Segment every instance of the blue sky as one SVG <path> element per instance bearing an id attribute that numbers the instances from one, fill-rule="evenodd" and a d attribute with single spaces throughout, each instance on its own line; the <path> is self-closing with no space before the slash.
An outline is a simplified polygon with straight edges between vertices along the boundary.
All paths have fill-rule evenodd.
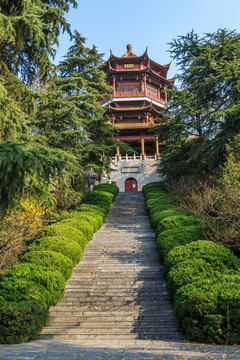
<path id="1" fill-rule="evenodd" d="M 163 65 L 169 63 L 171 59 L 168 52 L 169 48 L 168 43 L 179 35 L 185 35 L 193 29 L 197 33 L 201 34 L 209 32 L 214 32 L 221 27 L 240 32 L 240 0 L 153 0 L 121 0 L 115 1 L 111 0 L 78 0 L 78 8 L 70 10 L 66 18 L 71 25 L 72 31 L 76 29 L 87 39 L 87 45 L 91 47 L 93 44 L 97 46 L 99 52 L 104 53 L 104 59 L 108 60 L 110 48 L 116 56 L 122 56 L 126 51 L 126 45 L 130 42 L 133 47 L 133 51 L 137 56 L 142 55 L 148 45 L 148 54 L 153 60 Z M 55 61 L 55 63 L 61 60 L 70 44 L 68 35 L 63 35 L 59 39 L 60 43 Z M 176 74 L 178 70 L 173 62 L 169 71 L 168 76 L 170 78 Z"/>

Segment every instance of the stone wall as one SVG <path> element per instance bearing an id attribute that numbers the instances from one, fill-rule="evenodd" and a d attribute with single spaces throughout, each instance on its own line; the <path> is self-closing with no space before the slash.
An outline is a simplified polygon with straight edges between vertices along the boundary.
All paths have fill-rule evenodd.
<path id="1" fill-rule="evenodd" d="M 137 180 L 138 186 L 138 191 L 142 190 L 143 185 L 155 181 L 161 181 L 159 174 L 157 172 L 157 168 L 158 160 L 149 159 L 145 161 L 138 160 L 132 161 L 126 161 L 114 162 L 114 165 L 111 166 L 113 170 L 107 177 L 103 178 L 101 182 L 104 183 L 108 181 L 116 181 L 116 184 L 121 192 L 125 192 L 125 181 L 129 178 L 133 178 Z"/>

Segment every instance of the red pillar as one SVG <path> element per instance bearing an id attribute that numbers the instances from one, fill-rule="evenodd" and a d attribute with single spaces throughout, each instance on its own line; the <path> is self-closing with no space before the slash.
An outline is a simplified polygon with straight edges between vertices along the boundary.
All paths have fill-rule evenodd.
<path id="1" fill-rule="evenodd" d="M 113 80 L 113 90 L 114 88 L 113 93 L 115 97 L 115 82 L 116 80 L 114 75 Z"/>
<path id="2" fill-rule="evenodd" d="M 144 76 L 144 94 L 146 95 L 147 94 L 146 87 L 146 76 Z"/>

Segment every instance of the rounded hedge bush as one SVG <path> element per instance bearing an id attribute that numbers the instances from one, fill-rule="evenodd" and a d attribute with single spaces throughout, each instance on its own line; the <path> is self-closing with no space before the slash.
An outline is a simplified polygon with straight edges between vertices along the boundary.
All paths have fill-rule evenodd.
<path id="1" fill-rule="evenodd" d="M 23 278 L 27 280 L 33 281 L 40 284 L 46 288 L 50 295 L 50 305 L 52 306 L 57 304 L 62 297 L 64 293 L 65 289 L 65 280 L 63 276 L 59 271 L 55 270 L 47 270 L 41 266 L 29 263 L 17 263 L 9 268 L 4 275 L 6 277 Z"/>
<path id="2" fill-rule="evenodd" d="M 159 224 L 161 221 L 162 220 L 168 217 L 181 215 L 185 215 L 186 217 L 186 213 L 185 213 L 181 210 L 175 209 L 171 209 L 169 210 L 164 210 L 160 212 L 158 212 L 157 219 L 155 220 L 158 220 L 158 224 L 157 225 L 155 229 L 156 236 L 158 236 L 163 230 L 162 231 L 162 226 L 163 225 Z"/>
<path id="3" fill-rule="evenodd" d="M 83 232 L 89 242 L 92 239 L 93 235 L 93 227 L 88 221 L 84 220 L 79 220 L 75 218 L 69 218 L 56 223 L 58 224 L 70 226 L 75 228 Z"/>
<path id="4" fill-rule="evenodd" d="M 81 260 L 82 254 L 82 250 L 80 245 L 76 242 L 63 237 L 42 237 L 42 238 L 35 240 L 28 248 L 29 251 L 47 250 L 59 252 L 69 258 L 73 263 L 73 265 L 75 265 Z"/>
<path id="5" fill-rule="evenodd" d="M 115 197 L 111 194 L 107 192 L 103 191 L 93 191 L 89 193 L 88 193 L 84 199 L 83 203 L 98 205 L 99 205 L 104 208 L 105 208 L 107 212 L 110 206 L 114 198 Z"/>
<path id="6" fill-rule="evenodd" d="M 216 262 L 210 264 L 203 259 L 192 258 L 188 260 L 178 263 L 171 268 L 167 276 L 167 288 L 172 299 L 176 291 L 183 286 L 190 283 L 205 279 L 209 279 L 216 278 L 220 276 L 224 273 L 229 273 L 233 270 L 230 270 L 222 263 L 220 259 L 216 259 Z"/>
<path id="7" fill-rule="evenodd" d="M 161 182 L 152 182 L 147 184 L 142 187 L 142 191 L 144 194 L 144 195 L 148 192 L 154 189 L 161 191 L 165 191 L 166 193 L 166 188 L 164 184 Z"/>
<path id="8" fill-rule="evenodd" d="M 93 228 L 93 232 L 96 232 L 99 228 L 99 224 L 101 223 L 97 220 L 97 216 L 94 216 L 93 214 L 81 212 L 82 211 L 78 211 L 74 210 L 76 211 L 70 211 L 68 215 L 64 216 L 64 219 L 62 220 L 69 219 L 74 219 L 80 221 L 87 221 Z"/>
<path id="9" fill-rule="evenodd" d="M 56 223 L 46 227 L 42 232 L 41 230 L 41 237 L 50 237 L 55 236 L 67 238 L 71 240 L 75 241 L 81 246 L 82 250 L 84 250 L 88 241 L 86 237 L 83 233 L 83 232 L 71 226 L 65 225 L 60 223 Z"/>
<path id="10" fill-rule="evenodd" d="M 14 302 L 29 301 L 42 303 L 47 305 L 45 306 L 50 306 L 51 301 L 49 292 L 40 284 L 30 280 L 24 278 L 10 277 L 0 277 L 0 297 L 4 299 L 4 301 Z"/>
<path id="11" fill-rule="evenodd" d="M 192 258 L 203 259 L 209 263 L 214 263 L 218 260 L 222 260 L 221 261 L 227 268 L 240 271 L 240 260 L 233 254 L 231 250 L 228 249 L 222 245 L 215 244 L 214 242 L 205 240 L 200 240 L 191 243 L 184 246 L 178 246 L 171 250 L 168 254 L 164 260 L 164 267 L 166 271 L 169 271 L 171 267 L 172 267 L 178 263 L 188 260 Z"/>
<path id="12" fill-rule="evenodd" d="M 36 265 L 40 265 L 47 270 L 57 270 L 61 272 L 67 281 L 70 277 L 72 273 L 73 267 L 73 263 L 69 258 L 58 252 L 54 251 L 44 251 L 38 250 L 36 251 L 30 251 L 26 253 L 21 256 L 21 259 L 23 262 L 32 263 Z"/>
<path id="13" fill-rule="evenodd" d="M 40 333 L 42 328 L 47 322 L 49 313 L 47 305 L 43 302 L 23 301 L 19 303 L 11 302 L 0 299 L 0 322 L 1 326 L 0 337 L 0 343 L 15 344 L 38 339 Z"/>
<path id="14" fill-rule="evenodd" d="M 183 227 L 179 228 L 166 230 L 160 233 L 157 238 L 157 244 L 159 253 L 161 260 L 163 260 L 169 252 L 177 246 L 187 244 L 204 238 L 201 231 L 201 227 L 191 226 L 186 226 L 188 227 Z"/>
<path id="15" fill-rule="evenodd" d="M 172 229 L 187 226 L 198 226 L 201 224 L 200 223 L 199 219 L 194 216 L 186 215 L 177 215 L 169 216 L 163 219 L 157 224 L 158 230 L 160 232 L 170 229 Z"/>
<path id="16" fill-rule="evenodd" d="M 112 184 L 103 183 L 103 184 L 96 185 L 93 190 L 94 191 L 102 191 L 111 193 L 114 197 L 114 199 L 115 199 L 119 192 L 119 188 L 116 185 Z"/>
<path id="17" fill-rule="evenodd" d="M 163 202 L 159 202 L 151 207 L 149 210 L 150 221 L 151 219 L 153 222 L 153 216 L 156 216 L 156 213 L 166 210 L 176 210 L 179 208 L 173 202 L 167 201 L 165 202 L 161 201 Z"/>
<path id="18" fill-rule="evenodd" d="M 190 340 L 209 343 L 228 344 L 232 344 L 239 343 L 240 333 L 240 276 L 227 275 L 214 279 L 207 279 L 182 286 L 176 293 L 174 306 L 177 321 L 181 329 L 185 331 Z"/>
<path id="19" fill-rule="evenodd" d="M 97 215 L 102 217 L 102 219 L 104 219 L 106 215 L 105 210 L 100 207 L 102 206 L 90 204 L 82 204 L 76 207 L 77 212 L 78 211 L 88 212 L 92 213 L 97 214 Z"/>

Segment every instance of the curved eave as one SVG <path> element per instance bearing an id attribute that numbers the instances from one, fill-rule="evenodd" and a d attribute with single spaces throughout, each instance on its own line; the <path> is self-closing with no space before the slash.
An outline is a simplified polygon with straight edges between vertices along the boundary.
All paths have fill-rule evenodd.
<path id="1" fill-rule="evenodd" d="M 108 61 L 113 60 L 121 60 L 132 59 L 130 60 L 134 59 L 141 60 L 145 58 L 143 57 L 145 57 L 149 58 L 148 57 L 147 51 L 148 47 L 147 47 L 144 53 L 140 56 L 134 56 L 130 57 L 132 56 L 126 57 L 118 57 L 114 55 L 111 49 L 110 50 L 110 56 L 108 60 Z"/>
<path id="2" fill-rule="evenodd" d="M 112 67 L 110 63 L 109 64 L 108 68 L 106 72 L 106 73 L 111 74 L 117 74 L 121 73 L 121 74 L 125 73 L 129 74 L 131 72 L 145 73 L 149 73 L 156 77 L 157 79 L 166 81 L 171 83 L 175 81 L 175 77 L 173 81 L 173 79 L 169 79 L 169 80 L 165 77 L 159 74 L 152 69 L 151 68 L 150 66 L 146 67 L 143 69 L 125 69 L 117 70 Z"/>

